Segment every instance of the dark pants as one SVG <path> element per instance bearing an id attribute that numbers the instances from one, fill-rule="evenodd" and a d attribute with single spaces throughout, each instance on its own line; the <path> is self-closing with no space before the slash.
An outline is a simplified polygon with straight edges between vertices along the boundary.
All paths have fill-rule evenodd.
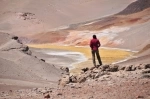
<path id="1" fill-rule="evenodd" d="M 92 57 L 94 66 L 96 66 L 95 54 L 96 54 L 98 62 L 99 62 L 99 65 L 102 65 L 102 62 L 99 54 L 99 50 L 92 50 Z"/>

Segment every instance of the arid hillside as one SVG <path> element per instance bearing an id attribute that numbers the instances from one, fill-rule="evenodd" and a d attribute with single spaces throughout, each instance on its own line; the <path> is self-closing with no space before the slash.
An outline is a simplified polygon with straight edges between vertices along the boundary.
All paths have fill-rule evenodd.
<path id="1" fill-rule="evenodd" d="M 150 43 L 150 32 L 149 34 L 150 28 L 149 30 L 150 22 L 150 4 L 149 0 L 139 0 L 134 2 L 127 6 L 124 10 L 119 13 L 105 17 L 90 21 L 80 23 L 76 24 L 72 24 L 70 25 L 64 29 L 57 29 L 52 31 L 39 33 L 28 37 L 28 39 L 22 38 L 25 42 L 35 43 L 39 44 L 44 43 L 57 43 L 61 44 L 70 45 L 85 46 L 89 44 L 89 41 L 94 33 L 95 34 L 97 35 L 101 42 L 102 46 L 107 47 L 111 47 L 128 49 L 135 50 L 139 51 L 140 50 L 148 44 Z"/>
<path id="2" fill-rule="evenodd" d="M 0 9 L 0 31 L 7 32 L 10 34 L 14 34 L 18 35 L 20 40 L 24 43 L 29 44 L 50 44 L 63 45 L 84 46 L 88 46 L 90 40 L 93 34 L 96 34 L 100 40 L 103 47 L 108 47 L 126 49 L 134 51 L 140 51 L 141 53 L 145 53 L 150 54 L 146 51 L 141 51 L 144 47 L 150 44 L 150 0 L 117 0 L 113 1 L 105 0 L 94 0 L 90 1 L 86 0 L 81 0 L 75 1 L 71 0 L 65 0 L 59 1 L 55 0 L 47 1 L 49 0 L 42 1 L 28 0 L 24 1 L 14 0 L 13 2 L 10 0 L 2 0 L 0 4 L 2 9 Z M 147 60 L 149 58 L 146 56 Z"/>
<path id="3" fill-rule="evenodd" d="M 114 47 L 128 49 L 136 50 L 140 50 L 148 44 L 149 44 L 150 32 L 149 34 L 150 18 L 150 0 L 117 0 L 113 1 L 107 0 L 91 0 L 93 1 L 85 0 L 80 0 L 76 1 L 70 0 L 63 0 L 58 2 L 58 0 L 50 0 L 52 1 L 47 0 L 43 1 L 27 0 L 26 1 L 14 0 L 13 2 L 10 0 L 0 0 L 0 31 L 5 32 L 19 36 L 21 40 L 25 43 L 33 43 L 37 44 L 50 43 L 56 43 L 68 45 L 78 45 L 84 46 L 88 45 L 90 39 L 93 34 L 96 34 L 104 47 Z"/>
<path id="4" fill-rule="evenodd" d="M 28 46 L 24 45 L 21 43 L 19 41 L 17 36 L 13 36 L 5 33 L 0 33 L 0 91 L 3 90 L 17 89 L 24 88 L 42 87 L 47 86 L 54 86 L 53 84 L 57 82 L 60 79 L 61 75 L 61 70 L 56 68 L 56 67 L 51 64 L 49 64 L 45 63 L 43 59 L 40 59 L 33 55 Z"/>
<path id="5" fill-rule="evenodd" d="M 96 19 L 117 13 L 122 10 L 133 1 L 136 1 L 134 0 L 112 0 L 114 1 L 106 0 L 60 0 L 43 0 L 45 1 L 37 0 L 27 0 L 23 1 L 17 0 L 1 0 L 0 3 L 0 31 L 16 34 L 18 36 L 25 36 L 44 32 L 48 32 L 52 30 L 60 28 L 64 28 L 71 24 L 73 24 L 87 21 Z"/>
<path id="6" fill-rule="evenodd" d="M 150 63 L 150 44 L 147 45 L 141 50 L 137 53 L 135 54 L 131 57 L 127 59 L 125 59 L 127 60 L 119 63 L 117 64 L 125 65 L 129 64 L 127 65 L 131 64 L 129 65 L 140 63 L 141 64 Z"/>

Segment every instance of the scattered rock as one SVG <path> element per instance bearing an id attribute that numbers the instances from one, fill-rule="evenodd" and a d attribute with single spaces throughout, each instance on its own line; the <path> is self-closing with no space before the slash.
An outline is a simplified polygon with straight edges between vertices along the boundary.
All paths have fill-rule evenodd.
<path id="1" fill-rule="evenodd" d="M 46 61 L 43 59 L 39 59 L 44 62 Z"/>
<path id="2" fill-rule="evenodd" d="M 75 83 L 71 83 L 70 86 L 71 88 L 75 88 L 76 87 Z"/>
<path id="3" fill-rule="evenodd" d="M 93 67 L 89 69 L 90 68 L 84 68 L 82 69 L 82 73 L 81 73 L 77 76 L 72 75 L 72 76 L 67 75 L 67 77 L 63 77 L 60 81 L 60 85 L 64 85 L 63 86 L 66 84 L 71 83 L 82 83 L 86 81 L 89 81 L 94 79 L 95 81 L 99 80 L 97 79 L 105 75 L 106 75 L 106 76 L 111 74 L 111 72 L 116 72 L 120 70 L 130 71 L 134 71 L 137 70 L 137 66 L 133 65 L 121 66 L 114 64 L 112 65 L 103 65 L 97 68 L 98 67 Z M 138 68 L 143 68 L 143 66 L 145 66 L 144 69 L 145 68 L 142 72 L 142 74 L 150 73 L 150 70 L 146 68 L 149 68 L 149 64 L 146 65 L 140 64 Z M 68 68 L 64 67 L 61 67 L 61 69 L 67 71 L 65 72 L 69 72 Z M 116 76 L 119 77 L 123 78 L 126 76 Z M 149 78 L 149 76 L 148 76 L 144 76 L 142 77 Z"/>
<path id="4" fill-rule="evenodd" d="M 128 65 L 130 66 L 126 66 L 125 71 L 132 71 L 132 65 Z"/>
<path id="5" fill-rule="evenodd" d="M 70 77 L 70 82 L 75 83 L 77 83 L 77 77 L 73 75 Z"/>
<path id="6" fill-rule="evenodd" d="M 66 72 L 67 73 L 69 73 L 69 68 L 67 67 L 61 67 L 60 69 Z"/>
<path id="7" fill-rule="evenodd" d="M 146 78 L 150 79 L 150 75 L 143 75 L 142 78 Z"/>
<path id="8" fill-rule="evenodd" d="M 64 75 L 59 81 L 59 85 L 64 86 L 65 86 L 65 85 L 70 83 L 70 79 L 69 75 Z"/>
<path id="9" fill-rule="evenodd" d="M 147 65 L 143 64 L 141 64 L 137 66 L 137 69 L 147 69 L 148 65 L 147 63 Z"/>
<path id="10" fill-rule="evenodd" d="M 50 97 L 49 93 L 45 93 L 44 96 L 44 98 L 49 99 Z"/>
<path id="11" fill-rule="evenodd" d="M 80 69 L 84 72 L 85 72 L 89 70 L 90 69 L 86 67 L 87 68 Z"/>
<path id="12" fill-rule="evenodd" d="M 126 67 L 124 66 L 120 66 L 119 65 L 118 70 L 125 70 Z"/>
<path id="13" fill-rule="evenodd" d="M 17 36 L 13 36 L 12 39 L 17 40 L 18 40 L 18 37 Z"/>
<path id="14" fill-rule="evenodd" d="M 107 71 L 105 70 L 107 69 L 111 66 L 107 65 L 103 65 L 99 68 L 103 71 Z"/>
<path id="15" fill-rule="evenodd" d="M 21 48 L 22 51 L 25 52 L 29 50 L 29 47 L 25 45 L 24 44 Z"/>
<path id="16" fill-rule="evenodd" d="M 134 67 L 133 65 L 131 68 L 132 71 L 135 71 L 136 69 L 135 65 Z"/>
<path id="17" fill-rule="evenodd" d="M 137 96 L 137 98 L 144 98 L 144 96 Z"/>
<path id="18" fill-rule="evenodd" d="M 145 70 L 146 69 L 150 68 L 150 64 L 146 64 L 145 66 Z"/>
<path id="19" fill-rule="evenodd" d="M 77 78 L 77 82 L 82 83 L 86 81 L 86 77 L 82 76 L 80 76 Z"/>
<path id="20" fill-rule="evenodd" d="M 109 71 L 112 72 L 117 72 L 118 71 L 118 67 L 120 66 L 116 65 L 110 65 L 109 68 L 110 68 Z"/>
<path id="21" fill-rule="evenodd" d="M 29 12 L 26 12 L 22 13 L 17 13 L 20 18 L 24 20 L 28 20 L 35 19 L 34 15 L 36 14 L 34 14 Z"/>
<path id="22" fill-rule="evenodd" d="M 145 74 L 150 73 L 150 69 L 146 70 L 148 69 L 144 70 L 143 69 L 142 74 Z"/>
<path id="23" fill-rule="evenodd" d="M 28 46 L 24 45 L 22 45 L 19 50 L 25 53 L 25 54 L 32 55 L 32 52 L 30 51 Z"/>
<path id="24" fill-rule="evenodd" d="M 61 93 L 56 94 L 59 96 L 63 94 Z"/>
<path id="25" fill-rule="evenodd" d="M 141 64 L 139 65 L 140 69 L 145 69 L 145 64 Z"/>

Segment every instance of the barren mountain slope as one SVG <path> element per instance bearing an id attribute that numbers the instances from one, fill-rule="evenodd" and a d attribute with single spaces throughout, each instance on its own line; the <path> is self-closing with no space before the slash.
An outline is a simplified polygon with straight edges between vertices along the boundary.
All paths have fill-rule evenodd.
<path id="1" fill-rule="evenodd" d="M 16 88 L 21 87 L 37 87 L 52 86 L 53 83 L 58 81 L 61 75 L 61 70 L 58 69 L 52 65 L 48 64 L 41 60 L 31 55 L 33 53 L 29 50 L 28 46 L 22 45 L 24 44 L 19 43 L 18 38 L 19 37 L 9 35 L 9 34 L 4 33 L 0 33 L 0 86 L 1 88 L 4 84 L 5 85 L 7 89 L 8 86 Z"/>
<path id="2" fill-rule="evenodd" d="M 147 45 L 141 50 L 137 53 L 135 54 L 131 57 L 125 61 L 124 61 L 116 64 L 121 64 L 122 65 L 126 64 L 127 65 L 131 65 L 136 64 L 137 66 L 138 63 L 143 64 L 150 63 L 150 44 Z"/>
<path id="3" fill-rule="evenodd" d="M 127 49 L 138 50 L 142 49 L 145 46 L 150 43 L 150 32 L 149 34 L 150 28 L 149 30 L 150 22 L 150 9 L 149 7 L 150 3 L 148 0 L 144 0 L 142 3 L 138 3 L 142 1 L 140 0 L 139 0 L 132 3 L 124 10 L 121 13 L 102 18 L 96 20 L 85 22 L 82 23 L 69 25 L 69 27 L 65 29 L 60 29 L 44 33 L 40 33 L 29 37 L 31 42 L 34 43 L 58 43 L 72 45 L 79 45 L 84 46 L 89 44 L 89 40 L 90 40 L 93 34 L 96 34 L 99 39 L 104 47 L 114 47 Z"/>
<path id="4" fill-rule="evenodd" d="M 25 36 L 37 33 L 46 32 L 50 31 L 51 29 L 60 27 L 63 28 L 69 25 L 70 24 L 78 23 L 87 21 L 110 15 L 117 13 L 122 10 L 129 4 L 135 0 L 60 0 L 43 0 L 45 1 L 39 0 L 22 0 L 24 1 L 16 0 L 1 0 L 0 3 L 0 30 L 6 32 L 15 34 Z"/>
<path id="5" fill-rule="evenodd" d="M 16 34 L 23 37 L 20 39 L 27 43 L 57 43 L 72 45 L 88 45 L 90 39 L 93 34 L 97 34 L 99 39 L 100 39 L 103 46 L 108 47 L 115 47 L 135 50 L 139 50 L 149 43 L 149 31 L 150 21 L 149 23 L 150 17 L 150 4 L 149 0 L 117 0 L 113 1 L 107 0 L 94 0 L 90 1 L 86 0 L 80 0 L 76 1 L 70 0 L 61 0 L 63 1 L 53 0 L 49 1 L 47 0 L 43 1 L 27 0 L 26 1 L 14 0 L 13 2 L 10 0 L 2 0 L 0 4 L 1 5 L 0 13 L 1 11 L 0 18 L 0 30 L 6 32 Z M 58 27 L 55 30 L 54 27 Z M 137 37 L 140 40 L 136 40 Z M 141 37 L 141 33 L 143 34 Z M 79 24 L 72 24 L 77 23 Z"/>

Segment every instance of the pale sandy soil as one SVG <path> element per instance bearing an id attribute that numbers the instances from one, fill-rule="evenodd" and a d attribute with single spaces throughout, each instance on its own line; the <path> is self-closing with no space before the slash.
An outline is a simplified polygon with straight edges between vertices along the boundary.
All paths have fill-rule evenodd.
<path id="1" fill-rule="evenodd" d="M 57 85 L 57 81 L 60 79 L 62 71 L 51 64 L 49 64 L 45 62 L 36 56 L 32 55 L 32 51 L 30 50 L 28 46 L 24 45 L 18 41 L 18 37 L 10 35 L 11 34 L 1 33 L 0 31 L 0 90 L 9 90 L 22 88 L 29 88 L 38 87 L 55 86 Z"/>

